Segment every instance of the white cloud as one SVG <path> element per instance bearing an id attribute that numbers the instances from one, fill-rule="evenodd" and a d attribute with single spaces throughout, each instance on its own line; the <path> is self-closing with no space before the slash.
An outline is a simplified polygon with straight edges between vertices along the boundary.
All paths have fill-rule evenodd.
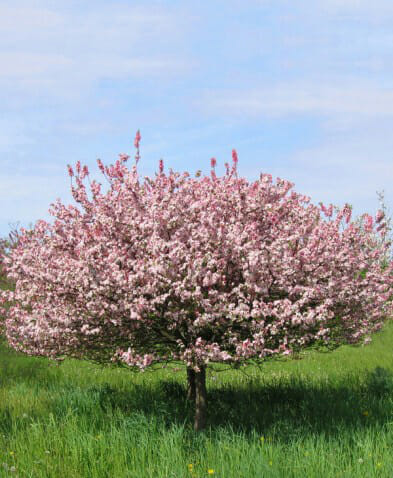
<path id="1" fill-rule="evenodd" d="M 15 33 L 15 31 L 19 31 L 23 35 L 27 33 L 26 29 L 31 31 L 31 29 L 44 30 L 53 29 L 62 25 L 63 21 L 63 16 L 44 7 L 32 8 L 31 6 L 23 5 L 18 6 L 13 2 L 14 6 L 6 5 L 0 5 L 0 31 L 3 33 Z"/>
<path id="2" fill-rule="evenodd" d="M 281 117 L 292 115 L 312 115 L 329 116 L 339 114 L 357 114 L 367 116 L 393 116 L 393 88 L 379 88 L 374 85 L 366 85 L 355 81 L 352 83 L 348 81 L 340 85 L 327 86 L 315 83 L 308 84 L 304 82 L 281 84 L 245 90 L 206 91 L 195 105 L 199 104 L 201 109 L 208 113 L 225 115 L 229 114 L 250 116 Z"/>
<path id="3" fill-rule="evenodd" d="M 389 0 L 375 0 L 371 2 L 368 0 L 323 0 L 315 1 L 311 2 L 315 5 L 318 5 L 325 10 L 328 10 L 336 12 L 345 11 L 351 11 L 355 13 L 373 14 L 374 13 L 393 13 L 393 3 Z M 304 3 L 310 3 L 308 0 Z"/>
<path id="4" fill-rule="evenodd" d="M 62 198 L 65 203 L 70 203 L 71 197 L 69 190 L 69 184 L 66 179 L 65 174 L 62 178 L 56 177 L 49 177 L 34 175 L 28 175 L 17 174 L 13 175 L 0 175 L 0 234 L 2 237 L 8 234 L 13 225 L 28 227 L 40 218 L 50 220 L 50 216 L 48 212 L 49 206 L 58 197 Z"/>
<path id="5" fill-rule="evenodd" d="M 258 5 L 271 7 L 275 5 L 280 8 L 286 8 L 290 7 L 293 10 L 298 11 L 302 9 L 307 11 L 309 14 L 318 11 L 321 13 L 329 13 L 334 14 L 347 13 L 367 15 L 376 15 L 380 16 L 384 14 L 388 14 L 393 13 L 393 3 L 389 0 L 376 0 L 372 1 L 368 0 L 299 0 L 295 2 L 292 0 L 249 0 L 249 3 Z"/>
<path id="6" fill-rule="evenodd" d="M 36 53 L 14 52 L 0 52 L 0 62 L 1 66 L 0 75 L 0 79 L 11 79 L 11 80 L 20 78 L 24 80 L 29 77 L 39 76 L 43 74 L 50 74 L 59 73 L 70 67 L 72 67 L 73 63 L 72 59 L 60 54 L 44 54 Z"/>
<path id="7" fill-rule="evenodd" d="M 141 77 L 175 75 L 189 72 L 194 66 L 193 61 L 179 48 L 174 57 L 173 46 L 184 33 L 189 21 L 181 8 L 174 14 L 170 10 L 155 6 L 141 7 L 109 4 L 97 4 L 93 9 L 83 10 L 83 6 L 75 11 L 65 9 L 60 6 L 53 9 L 47 7 L 15 6 L 0 5 L 0 42 L 2 46 L 0 54 L 0 84 L 12 90 L 31 91 L 35 94 L 73 95 L 85 93 L 101 79 L 128 79 L 136 76 Z"/>
<path id="8" fill-rule="evenodd" d="M 7 202 L 11 203 L 16 200 L 33 198 L 38 197 L 44 202 L 46 197 L 48 200 L 47 205 L 57 197 L 67 195 L 69 194 L 69 184 L 66 180 L 66 176 L 64 173 L 63 177 L 36 176 L 32 175 L 27 176 L 19 175 L 0 176 L 0 200 L 3 210 L 6 209 L 5 205 Z M 61 189 L 59 189 L 59 185 L 61 185 Z"/>
<path id="9" fill-rule="evenodd" d="M 393 182 L 393 138 L 389 133 L 393 126 L 393 121 L 389 121 L 381 125 L 379 121 L 371 122 L 366 121 L 345 132 L 327 131 L 325 136 L 318 145 L 310 148 L 304 148 L 289 154 L 285 161 L 280 161 L 276 164 L 269 165 L 268 172 L 276 176 L 284 178 L 295 183 L 295 190 L 312 197 L 312 202 L 316 203 L 320 201 L 342 205 L 347 202 L 355 206 L 355 213 L 372 212 L 379 206 L 376 191 L 385 191 L 386 204 L 393 214 L 393 191 L 391 186 Z M 247 177 L 255 180 L 261 171 L 256 169 L 250 169 L 247 173 Z"/>

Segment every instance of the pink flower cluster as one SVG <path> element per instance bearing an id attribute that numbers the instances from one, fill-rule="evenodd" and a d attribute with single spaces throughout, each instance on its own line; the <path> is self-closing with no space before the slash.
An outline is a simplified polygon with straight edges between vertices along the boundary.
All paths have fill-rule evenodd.
<path id="1" fill-rule="evenodd" d="M 18 245 L 4 261 L 8 275 L 16 284 L 15 292 L 2 291 L 2 298 L 11 304 L 3 310 L 7 339 L 15 349 L 31 354 L 53 357 L 72 356 L 102 362 L 119 361 L 142 369 L 157 361 L 180 360 L 195 368 L 213 361 L 239 362 L 292 352 L 315 343 L 354 343 L 367 339 L 393 312 L 393 262 L 382 261 L 389 244 L 376 240 L 383 218 L 378 211 L 376 219 L 366 216 L 364 228 L 351 221 L 351 208 L 347 206 L 333 214 L 333 206 L 314 206 L 308 197 L 294 192 L 290 182 L 279 178 L 274 183 L 270 174 L 261 174 L 259 179 L 251 183 L 237 176 L 237 153 L 232 151 L 233 166 L 222 178 L 215 175 L 216 159 L 211 159 L 211 176 L 192 178 L 188 172 L 165 174 L 162 159 L 156 177 L 139 181 L 136 164 L 130 169 L 125 165 L 128 155 L 121 155 L 114 165 L 106 166 L 98 159 L 99 168 L 110 182 L 109 190 L 103 193 L 99 183 L 91 180 L 89 191 L 84 182 L 89 170 L 77 163 L 75 170 L 69 166 L 73 197 L 79 206 L 65 205 L 58 201 L 51 206 L 52 222 L 38 221 L 32 231 L 22 230 Z M 138 163 L 140 135 L 138 131 L 135 141 Z"/>

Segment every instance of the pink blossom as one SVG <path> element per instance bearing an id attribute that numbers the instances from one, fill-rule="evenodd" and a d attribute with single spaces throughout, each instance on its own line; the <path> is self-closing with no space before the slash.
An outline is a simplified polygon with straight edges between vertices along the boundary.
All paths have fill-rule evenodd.
<path id="1" fill-rule="evenodd" d="M 99 159 L 97 159 L 97 162 L 98 166 L 102 173 L 106 172 L 105 171 L 105 168 L 101 160 Z"/>
<path id="2" fill-rule="evenodd" d="M 136 163 L 137 164 L 140 158 L 139 149 L 139 145 L 141 138 L 141 136 L 139 130 L 136 133 L 136 135 L 134 141 L 134 145 L 136 149 L 136 153 L 135 157 Z"/>
<path id="3" fill-rule="evenodd" d="M 246 363 L 250 360 L 263 360 L 274 355 L 289 355 L 294 351 L 320 342 L 359 343 L 381 326 L 392 313 L 393 262 L 381 266 L 387 248 L 376 242 L 372 216 L 365 215 L 363 223 L 352 222 L 348 205 L 331 220 L 334 205 L 315 207 L 309 198 L 292 190 L 293 183 L 264 173 L 254 182 L 234 176 L 227 163 L 224 177 L 174 172 L 164 175 L 163 159 L 159 164 L 159 174 L 141 181 L 136 166 L 127 167 L 124 154 L 113 165 L 105 167 L 100 159 L 97 165 L 110 184 L 104 191 L 96 181 L 86 181 L 87 167 L 77 166 L 78 173 L 71 190 L 77 206 L 55 202 L 50 209 L 54 222 L 38 221 L 31 230 L 22 230 L 18 244 L 2 264 L 9 278 L 16 282 L 15 291 L 0 291 L 1 302 L 9 301 L 9 307 L 2 307 L 6 336 L 11 346 L 25 353 L 55 358 L 65 356 L 90 359 L 102 363 L 117 361 L 142 369 L 161 361 L 180 360 L 196 370 L 211 362 Z M 140 135 L 138 130 L 134 145 L 139 148 Z M 233 150 L 233 163 L 237 164 L 237 153 Z M 210 166 L 215 167 L 217 162 L 212 157 Z M 72 168 L 68 166 L 69 176 L 74 176 Z M 381 233 L 386 229 L 380 219 Z"/>
<path id="4" fill-rule="evenodd" d="M 232 152 L 232 158 L 234 165 L 235 168 L 238 162 L 238 157 L 237 153 L 235 149 L 233 149 Z"/>
<path id="5" fill-rule="evenodd" d="M 371 215 L 365 214 L 364 225 L 366 231 L 368 232 L 372 231 L 373 225 L 373 219 Z"/>
<path id="6" fill-rule="evenodd" d="M 138 130 L 137 129 L 136 135 L 134 140 L 134 144 L 135 148 L 139 148 L 139 144 L 141 139 L 140 131 Z"/>
<path id="7" fill-rule="evenodd" d="M 377 223 L 380 223 L 385 216 L 384 212 L 382 210 L 378 210 L 376 214 L 376 218 L 375 218 Z"/>
<path id="8" fill-rule="evenodd" d="M 350 206 L 346 204 L 343 210 L 343 215 L 344 213 L 345 220 L 347 224 L 350 222 L 352 213 L 352 210 Z"/>
<path id="9" fill-rule="evenodd" d="M 89 175 L 89 171 L 87 166 L 85 165 L 84 164 L 82 171 L 81 179 L 85 179 L 84 178 Z"/>

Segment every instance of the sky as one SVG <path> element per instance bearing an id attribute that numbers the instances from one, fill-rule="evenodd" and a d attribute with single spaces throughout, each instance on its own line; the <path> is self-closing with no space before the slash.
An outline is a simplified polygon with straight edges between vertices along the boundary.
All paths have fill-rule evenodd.
<path id="1" fill-rule="evenodd" d="M 154 176 L 162 157 L 167 170 L 210 173 L 210 158 L 217 158 L 216 174 L 224 175 L 224 162 L 231 162 L 231 152 L 234 147 L 239 155 L 238 174 L 254 182 L 262 172 L 294 182 L 294 190 L 311 197 L 313 203 L 351 204 L 355 215 L 374 213 L 380 207 L 376 191 L 384 191 L 386 207 L 393 213 L 393 4 L 390 0 L 257 0 L 162 1 L 57 0 L 0 1 L 0 236 L 6 235 L 15 224 L 28 227 L 39 219 L 50 219 L 48 208 L 58 197 L 66 204 L 73 203 L 66 166 L 79 160 L 89 166 L 92 178 L 104 182 L 95 163 L 98 157 L 106 164 L 115 162 L 119 153 L 135 154 L 133 140 L 137 129 L 141 132 L 139 176 Z"/>

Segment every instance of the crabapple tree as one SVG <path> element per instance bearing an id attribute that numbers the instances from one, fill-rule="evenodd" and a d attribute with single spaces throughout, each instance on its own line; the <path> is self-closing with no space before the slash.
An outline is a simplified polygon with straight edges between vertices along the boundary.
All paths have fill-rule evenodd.
<path id="1" fill-rule="evenodd" d="M 99 168 L 109 184 L 105 191 L 97 181 L 90 179 L 88 168 L 77 162 L 75 167 L 68 166 L 75 205 L 64 205 L 58 199 L 51 207 L 52 223 L 40 219 L 31 230 L 22 229 L 16 246 L 4 260 L 7 274 L 15 283 L 15 290 L 3 292 L 6 337 L 11 346 L 24 353 L 54 358 L 73 357 L 104 363 L 117 363 L 141 369 L 174 361 L 183 361 L 187 368 L 188 396 L 195 404 L 195 430 L 206 426 L 206 367 L 213 362 L 224 362 L 236 366 L 281 355 L 289 355 L 311 345 L 367 342 L 371 333 L 379 328 L 392 312 L 393 262 L 380 262 L 389 245 L 376 239 L 385 232 L 383 213 L 379 211 L 375 217 L 364 215 L 362 227 L 351 220 L 350 206 L 333 210 L 333 206 L 313 205 L 309 198 L 293 191 L 291 182 L 263 173 L 254 183 L 237 176 L 237 151 L 232 152 L 233 165 L 225 164 L 226 174 L 220 177 L 215 174 L 216 159 L 212 158 L 210 177 L 170 171 L 166 175 L 162 159 L 155 177 L 140 181 L 137 170 L 140 136 L 138 131 L 135 140 L 136 154 L 134 166 L 127 168 L 128 155 L 121 153 L 115 164 L 106 166 L 98 159 Z"/>

